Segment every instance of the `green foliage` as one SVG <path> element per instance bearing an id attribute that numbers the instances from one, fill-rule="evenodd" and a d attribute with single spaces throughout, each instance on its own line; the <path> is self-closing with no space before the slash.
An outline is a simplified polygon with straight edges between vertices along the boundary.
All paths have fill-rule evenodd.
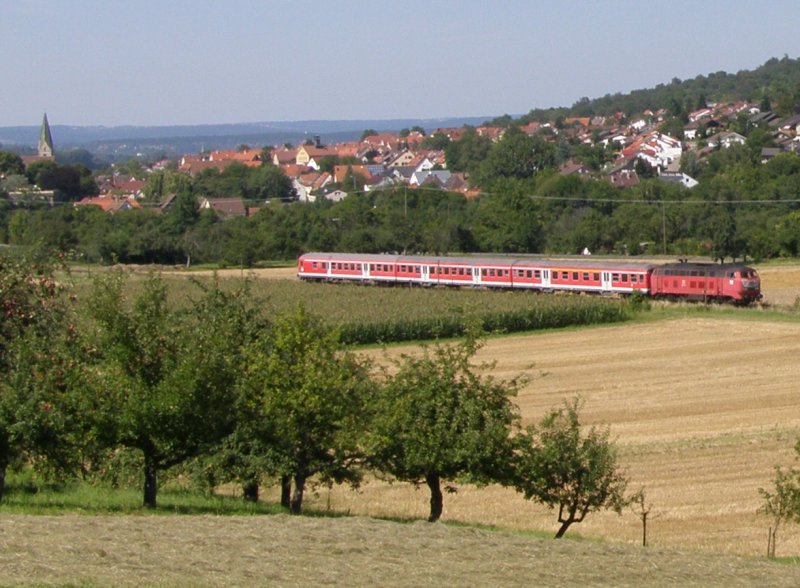
<path id="1" fill-rule="evenodd" d="M 253 468 L 263 466 L 271 475 L 291 477 L 295 487 L 289 504 L 293 513 L 300 514 L 306 483 L 314 475 L 323 483 L 358 482 L 360 475 L 356 465 L 363 456 L 360 443 L 366 423 L 368 380 L 368 365 L 341 347 L 337 334 L 300 308 L 294 312 L 277 316 L 271 330 L 246 348 L 246 368 L 240 384 L 236 437 L 232 441 L 241 451 L 244 465 Z M 251 471 L 251 481 L 259 471 Z"/>
<path id="2" fill-rule="evenodd" d="M 758 491 L 762 499 L 762 504 L 758 512 L 771 518 L 773 524 L 770 530 L 768 555 L 775 558 L 775 543 L 778 527 L 784 522 L 800 522 L 800 470 L 794 467 L 786 468 L 776 467 L 772 490 L 766 490 L 760 487 Z M 795 446 L 795 453 L 800 455 L 800 440 Z"/>
<path id="3" fill-rule="evenodd" d="M 415 308 L 408 317 L 376 318 L 364 322 L 343 324 L 340 328 L 342 342 L 363 344 L 459 337 L 464 335 L 477 323 L 484 332 L 513 333 L 579 325 L 598 324 L 623 321 L 629 318 L 628 307 L 619 301 L 593 297 L 571 296 L 541 297 L 528 293 L 518 293 L 524 298 L 520 299 L 521 308 L 505 310 L 486 310 L 471 314 L 431 312 L 426 318 L 424 308 Z"/>
<path id="4" fill-rule="evenodd" d="M 13 258 L 5 255 L 0 258 L 0 381 L 0 498 L 3 491 L 6 470 L 10 466 L 32 459 L 42 469 L 49 471 L 77 470 L 82 462 L 77 446 L 91 446 L 91 437 L 87 435 L 84 425 L 88 420 L 84 410 L 91 414 L 92 398 L 85 394 L 85 350 L 77 334 L 75 319 L 64 284 L 57 282 L 54 275 L 55 266 L 52 260 L 31 258 Z"/>
<path id="5" fill-rule="evenodd" d="M 89 169 L 81 164 L 61 165 L 53 161 L 45 160 L 35 162 L 28 166 L 25 171 L 30 183 L 34 184 L 43 190 L 55 190 L 67 200 L 77 200 L 85 196 L 98 194 L 98 188 Z"/>
<path id="6" fill-rule="evenodd" d="M 554 166 L 556 161 L 555 147 L 541 138 L 528 136 L 516 127 L 511 127 L 491 149 L 480 166 L 478 184 L 487 189 L 491 189 L 495 180 L 499 178 L 509 178 L 524 179 L 533 177 L 536 173 L 546 168 Z"/>
<path id="7" fill-rule="evenodd" d="M 514 438 L 516 452 L 514 463 L 513 485 L 529 500 L 535 500 L 552 508 L 558 507 L 558 520 L 561 525 L 555 538 L 561 538 L 571 524 L 582 522 L 588 513 L 602 509 L 612 509 L 619 514 L 628 502 L 625 496 L 627 478 L 619 469 L 616 449 L 609 437 L 609 431 L 592 427 L 586 432 L 582 431 L 579 415 L 581 404 L 577 398 L 558 409 L 553 409 L 544 416 L 536 427 L 531 427 Z"/>
<path id="8" fill-rule="evenodd" d="M 476 172 L 492 148 L 492 143 L 489 138 L 479 135 L 474 127 L 467 127 L 460 140 L 451 142 L 446 136 L 439 134 L 432 135 L 426 142 L 431 144 L 431 148 L 444 149 L 448 166 L 451 171 L 459 172 Z"/>
<path id="9" fill-rule="evenodd" d="M 4 176 L 13 175 L 21 175 L 25 173 L 25 168 L 21 158 L 18 154 L 10 151 L 0 151 L 0 175 Z"/>
<path id="10" fill-rule="evenodd" d="M 103 403 L 100 433 L 108 447 L 122 446 L 142 451 L 144 473 L 144 505 L 152 508 L 156 506 L 157 473 L 198 455 L 216 443 L 232 430 L 233 423 L 230 408 L 235 402 L 235 382 L 241 367 L 242 347 L 250 331 L 252 314 L 239 294 L 222 292 L 216 284 L 208 289 L 186 309 L 174 309 L 168 304 L 165 284 L 156 274 L 150 275 L 133 301 L 126 299 L 126 279 L 120 273 L 110 273 L 96 279 L 90 311 L 95 321 L 99 359 L 94 384 Z"/>
<path id="11" fill-rule="evenodd" d="M 438 520 L 442 512 L 441 481 L 465 478 L 485 482 L 498 480 L 507 469 L 510 447 L 508 442 L 511 426 L 517 420 L 516 409 L 511 399 L 516 393 L 521 380 L 498 381 L 491 377 L 482 375 L 490 366 L 475 366 L 470 362 L 480 344 L 469 335 L 459 344 L 424 347 L 421 356 L 404 355 L 396 364 L 394 374 L 385 376 L 385 382 L 374 398 L 374 417 L 370 433 L 370 459 L 374 467 L 400 480 L 416 484 L 427 483 L 431 493 L 430 522 Z"/>

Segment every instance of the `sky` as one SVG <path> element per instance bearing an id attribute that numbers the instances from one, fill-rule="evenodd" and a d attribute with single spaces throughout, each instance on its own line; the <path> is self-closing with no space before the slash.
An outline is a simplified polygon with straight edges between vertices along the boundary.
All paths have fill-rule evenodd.
<path id="1" fill-rule="evenodd" d="M 800 57 L 800 3 L 796 0 L 673 0 L 667 3 L 637 0 L 405 0 L 398 2 L 367 0 L 0 0 L 0 126 L 38 125 L 46 111 L 51 125 L 102 126 L 151 126 L 311 120 L 348 120 L 519 115 L 536 108 L 572 105 L 582 97 L 595 98 L 714 73 L 755 69 L 773 57 Z"/>

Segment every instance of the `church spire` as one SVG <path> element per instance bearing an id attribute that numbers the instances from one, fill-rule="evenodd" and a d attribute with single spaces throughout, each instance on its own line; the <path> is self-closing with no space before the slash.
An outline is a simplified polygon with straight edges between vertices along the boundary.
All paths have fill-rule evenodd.
<path id="1" fill-rule="evenodd" d="M 53 143 L 50 129 L 46 113 L 44 113 L 38 143 L 38 155 L 41 157 L 46 157 L 53 158 Z"/>

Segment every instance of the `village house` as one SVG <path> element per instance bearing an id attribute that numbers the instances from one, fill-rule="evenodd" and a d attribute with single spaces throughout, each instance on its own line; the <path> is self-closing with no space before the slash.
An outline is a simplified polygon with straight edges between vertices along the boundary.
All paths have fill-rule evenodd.
<path id="1" fill-rule="evenodd" d="M 105 212 L 114 213 L 125 210 L 130 210 L 136 208 L 141 208 L 140 204 L 133 198 L 108 195 L 103 196 L 85 197 L 74 203 L 74 207 L 87 206 L 96 206 Z"/>
<path id="2" fill-rule="evenodd" d="M 732 132 L 723 132 L 708 138 L 707 143 L 710 148 L 727 148 L 733 145 L 742 145 L 746 144 L 746 138 L 738 133 Z"/>
<path id="3" fill-rule="evenodd" d="M 213 212 L 215 216 L 221 220 L 226 220 L 238 217 L 246 217 L 248 212 L 241 198 L 202 198 L 199 206 L 200 210 L 209 210 Z"/>

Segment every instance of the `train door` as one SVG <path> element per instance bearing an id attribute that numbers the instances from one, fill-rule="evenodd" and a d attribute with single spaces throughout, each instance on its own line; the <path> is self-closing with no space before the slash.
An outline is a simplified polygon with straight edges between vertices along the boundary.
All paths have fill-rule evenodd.
<path id="1" fill-rule="evenodd" d="M 472 274 L 472 280 L 473 284 L 477 284 L 476 285 L 481 283 L 481 268 L 479 267 L 473 267 L 471 268 Z"/>
<path id="2" fill-rule="evenodd" d="M 370 275 L 369 268 L 369 264 L 367 263 L 362 263 L 361 265 L 362 277 L 364 279 L 368 279 Z"/>
<path id="3" fill-rule="evenodd" d="M 550 288 L 551 286 L 551 274 L 549 269 L 546 269 L 542 270 L 542 287 L 545 288 Z"/>
<path id="4" fill-rule="evenodd" d="M 425 283 L 429 282 L 429 266 L 425 264 L 424 263 L 421 267 L 421 280 L 424 284 Z"/>
<path id="5" fill-rule="evenodd" d="M 601 287 L 602 291 L 611 291 L 612 287 L 611 272 L 603 271 L 601 277 Z"/>

